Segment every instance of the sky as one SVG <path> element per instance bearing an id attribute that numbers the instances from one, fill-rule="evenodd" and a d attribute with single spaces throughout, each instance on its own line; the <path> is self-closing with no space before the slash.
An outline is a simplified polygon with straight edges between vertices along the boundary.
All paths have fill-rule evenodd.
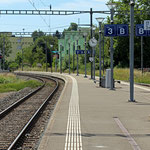
<path id="1" fill-rule="evenodd" d="M 57 30 L 61 32 L 65 29 L 63 28 L 68 28 L 71 22 L 83 24 L 88 24 L 90 23 L 90 19 L 89 14 L 82 14 L 78 15 L 60 16 L 42 16 L 38 15 L 38 16 L 12 15 L 0 15 L 0 32 L 23 32 L 23 28 L 25 32 L 32 32 L 36 30 L 40 30 L 44 32 L 54 32 Z M 101 11 L 105 10 L 109 10 L 105 4 L 109 1 L 107 0 L 0 0 L 0 10 L 36 10 L 34 9 L 43 10 L 49 10 L 50 6 L 51 3 L 52 9 L 53 10 L 90 10 L 90 8 L 93 8 L 93 10 L 97 10 Z M 93 24 L 98 25 L 98 24 L 95 18 L 98 17 L 104 17 L 106 18 L 107 16 L 103 14 L 96 14 L 94 15 L 93 16 Z"/>

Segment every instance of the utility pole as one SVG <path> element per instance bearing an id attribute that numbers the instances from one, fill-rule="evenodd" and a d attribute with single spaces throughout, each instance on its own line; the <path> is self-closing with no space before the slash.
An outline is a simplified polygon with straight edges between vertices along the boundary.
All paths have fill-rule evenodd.
<path id="1" fill-rule="evenodd" d="M 73 74 L 74 72 L 74 60 L 75 62 L 74 57 L 75 47 L 75 43 L 73 43 Z"/>
<path id="2" fill-rule="evenodd" d="M 48 71 L 47 58 L 47 40 L 45 43 L 46 56 L 46 73 Z"/>
<path id="3" fill-rule="evenodd" d="M 62 45 L 60 45 L 60 72 L 62 75 Z"/>
<path id="4" fill-rule="evenodd" d="M 79 76 L 78 65 L 78 52 L 77 55 L 77 76 Z M 78 49 L 78 39 L 77 41 L 77 51 Z"/>
<path id="5" fill-rule="evenodd" d="M 69 42 L 69 75 L 70 73 L 70 40 Z"/>
<path id="6" fill-rule="evenodd" d="M 142 76 L 143 74 L 143 36 L 141 36 L 141 66 Z M 142 25 L 142 20 L 141 23 Z"/>
<path id="7" fill-rule="evenodd" d="M 130 100 L 128 101 L 133 102 L 135 102 L 134 97 L 134 4 L 135 6 L 134 0 L 130 0 Z"/>
<path id="8" fill-rule="evenodd" d="M 90 10 L 90 26 L 91 32 L 90 30 L 91 38 L 93 37 L 93 32 L 92 34 L 93 30 L 92 32 L 93 28 L 92 30 L 93 24 L 93 12 L 91 7 Z M 91 64 L 91 79 L 93 79 L 93 70 L 92 61 Z M 92 58 L 92 50 L 90 55 L 91 55 Z"/>
<path id="9" fill-rule="evenodd" d="M 3 61 L 3 70 L 5 70 L 5 37 L 3 37 L 3 53 L 2 57 Z"/>

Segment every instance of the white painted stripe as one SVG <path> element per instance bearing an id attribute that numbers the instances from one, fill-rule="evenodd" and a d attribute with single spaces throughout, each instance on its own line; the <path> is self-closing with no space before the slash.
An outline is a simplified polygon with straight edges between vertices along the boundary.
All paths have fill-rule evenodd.
<path id="1" fill-rule="evenodd" d="M 134 85 L 134 87 L 147 91 L 150 91 L 150 88 L 146 88 L 139 85 Z M 129 83 L 121 81 L 121 84 L 127 85 L 131 85 Z"/>
<path id="2" fill-rule="evenodd" d="M 68 77 L 71 77 L 72 81 L 72 90 L 70 102 L 69 104 L 68 119 L 66 134 L 66 137 L 65 148 L 63 149 L 68 150 L 82 150 L 82 143 L 81 130 L 80 119 L 79 102 L 78 85 L 76 79 L 71 76 Z"/>
<path id="3" fill-rule="evenodd" d="M 114 118 L 115 121 L 126 137 L 128 141 L 131 145 L 133 149 L 134 150 L 141 150 L 141 149 L 136 142 L 132 137 L 125 127 L 123 125 L 119 119 L 120 118 Z"/>

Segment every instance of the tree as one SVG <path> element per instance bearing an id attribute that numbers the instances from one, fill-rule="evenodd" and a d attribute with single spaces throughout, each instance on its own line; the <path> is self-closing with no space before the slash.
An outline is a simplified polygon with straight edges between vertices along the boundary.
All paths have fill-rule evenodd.
<path id="1" fill-rule="evenodd" d="M 68 31 L 74 30 L 72 31 L 77 31 L 78 27 L 79 26 L 75 23 L 71 23 L 69 29 L 68 27 Z"/>
<path id="2" fill-rule="evenodd" d="M 3 49 L 4 51 L 5 49 L 4 54 L 6 58 L 10 56 L 9 55 L 11 52 L 11 44 L 7 36 L 3 35 L 0 35 L 0 47 L 2 55 L 3 53 Z"/>
<path id="3" fill-rule="evenodd" d="M 45 35 L 42 31 L 38 30 L 37 32 L 37 30 L 32 33 L 33 41 L 37 40 L 36 39 Z"/>

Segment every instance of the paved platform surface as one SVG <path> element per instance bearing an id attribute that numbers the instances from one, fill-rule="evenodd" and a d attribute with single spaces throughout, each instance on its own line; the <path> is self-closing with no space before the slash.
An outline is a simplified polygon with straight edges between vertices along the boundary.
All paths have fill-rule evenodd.
<path id="1" fill-rule="evenodd" d="M 128 102 L 129 96 L 129 85 L 126 83 L 116 84 L 116 89 L 112 91 L 108 89 L 98 87 L 98 83 L 95 84 L 93 81 L 88 78 L 82 78 L 84 76 L 66 75 L 67 84 L 58 104 L 57 105 L 53 115 L 48 125 L 44 135 L 40 143 L 38 150 L 150 150 L 150 88 L 138 86 L 135 87 L 135 97 L 136 103 Z"/>

